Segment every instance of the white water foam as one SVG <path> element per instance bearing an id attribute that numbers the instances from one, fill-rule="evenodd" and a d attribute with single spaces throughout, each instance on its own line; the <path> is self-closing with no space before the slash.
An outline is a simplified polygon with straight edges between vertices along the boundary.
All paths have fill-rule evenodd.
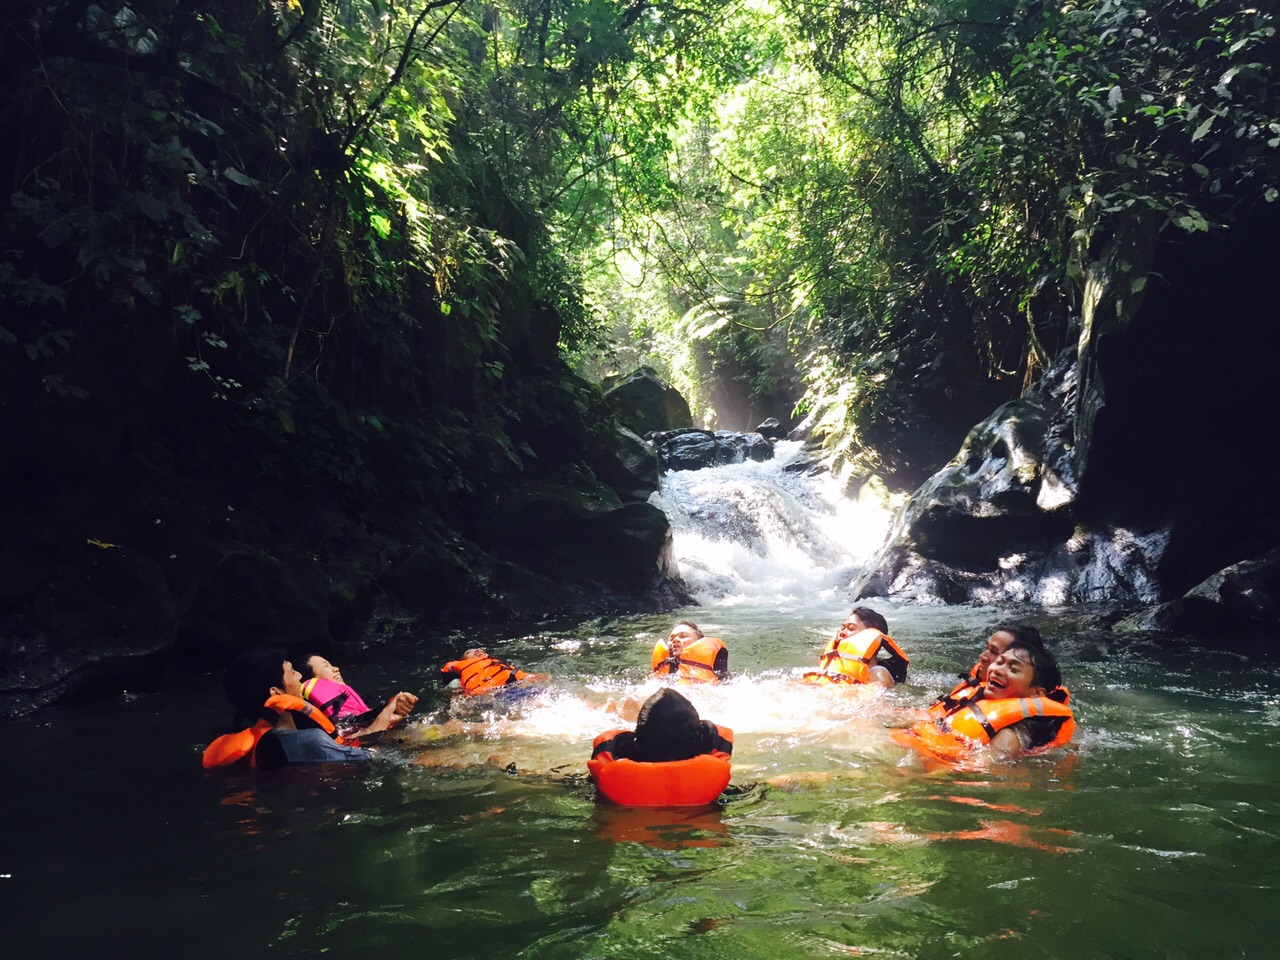
<path id="1" fill-rule="evenodd" d="M 827 601 L 842 595 L 864 559 L 882 543 L 892 517 L 881 505 L 845 497 L 838 482 L 828 474 L 807 475 L 802 470 L 786 470 L 804 456 L 802 443 L 783 440 L 776 445 L 774 459 L 667 473 L 652 501 L 665 511 L 672 525 L 675 557 L 681 576 L 700 605 L 791 603 L 804 600 Z"/>

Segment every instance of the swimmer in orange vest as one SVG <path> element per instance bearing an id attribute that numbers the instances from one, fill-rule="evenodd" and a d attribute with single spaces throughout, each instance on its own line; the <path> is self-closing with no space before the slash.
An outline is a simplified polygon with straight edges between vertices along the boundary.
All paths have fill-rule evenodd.
<path id="1" fill-rule="evenodd" d="M 819 670 L 806 673 L 803 677 L 807 682 L 869 684 L 890 687 L 895 683 L 905 681 L 909 662 L 908 656 L 888 634 L 887 622 L 883 616 L 870 608 L 863 606 L 854 609 L 825 648 L 820 660 Z"/>
<path id="2" fill-rule="evenodd" d="M 909 731 L 895 731 L 894 740 L 914 748 L 927 757 L 947 762 L 963 761 L 975 748 L 983 746 L 996 755 L 1009 757 L 1041 748 L 1061 746 L 1070 740 L 1076 726 L 1071 708 L 1064 702 L 1067 695 L 1055 657 L 1041 645 L 1015 638 L 985 670 L 985 679 L 974 694 L 951 706 L 944 714 L 914 724 Z"/>
<path id="3" fill-rule="evenodd" d="M 944 716 L 958 705 L 973 697 L 981 688 L 986 679 L 987 668 L 1015 642 L 1037 648 L 1044 648 L 1043 640 L 1038 630 L 1031 625 L 1005 622 L 995 627 L 974 665 L 967 674 L 960 674 L 960 682 L 949 692 L 940 696 L 927 708 L 930 715 L 936 718 Z M 1065 704 L 1069 702 L 1070 694 L 1065 687 L 1058 686 L 1049 691 L 1053 699 Z"/>
<path id="4" fill-rule="evenodd" d="M 674 625 L 668 637 L 657 641 L 651 655 L 651 668 L 655 676 L 675 676 L 682 680 L 717 682 L 728 678 L 728 651 L 723 641 L 716 637 L 706 637 L 696 624 L 687 620 L 683 620 Z"/>
<path id="5" fill-rule="evenodd" d="M 640 710 L 635 731 L 611 730 L 595 738 L 588 770 L 601 795 L 616 803 L 632 806 L 680 806 L 712 803 L 729 782 L 733 731 L 700 718 L 694 705 L 674 688 L 665 687 L 647 699 Z"/>
<path id="6" fill-rule="evenodd" d="M 293 764 L 336 763 L 368 760 L 372 756 L 368 750 L 341 737 L 330 719 L 318 708 L 303 699 L 301 674 L 279 650 L 253 650 L 240 655 L 228 668 L 224 677 L 224 689 L 236 712 L 237 720 L 249 721 L 253 726 L 217 738 L 204 752 L 203 765 L 208 769 L 247 760 L 250 765 L 270 769 Z M 402 717 L 403 702 L 393 697 L 387 705 L 358 735 L 380 732 Z"/>
<path id="7" fill-rule="evenodd" d="M 460 660 L 451 661 L 440 668 L 445 683 L 458 680 L 464 693 L 471 695 L 495 693 L 521 682 L 535 682 L 548 680 L 546 673 L 530 674 L 490 657 L 483 648 L 473 648 L 465 652 Z"/>

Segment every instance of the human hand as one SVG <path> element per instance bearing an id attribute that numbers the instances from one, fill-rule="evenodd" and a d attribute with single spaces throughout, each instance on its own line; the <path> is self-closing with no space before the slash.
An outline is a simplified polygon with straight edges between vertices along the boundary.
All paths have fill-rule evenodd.
<path id="1" fill-rule="evenodd" d="M 396 721 L 402 719 L 411 713 L 419 699 L 416 695 L 403 691 L 396 694 L 388 703 Z"/>

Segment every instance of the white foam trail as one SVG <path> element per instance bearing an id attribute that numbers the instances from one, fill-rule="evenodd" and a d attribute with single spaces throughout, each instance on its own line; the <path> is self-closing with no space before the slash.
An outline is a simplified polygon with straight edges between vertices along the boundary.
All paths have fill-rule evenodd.
<path id="1" fill-rule="evenodd" d="M 885 729 L 887 721 L 905 721 L 911 710 L 900 698 L 877 687 L 818 686 L 801 681 L 798 670 L 739 677 L 722 684 L 676 684 L 676 688 L 694 704 L 701 716 L 735 731 L 734 767 L 760 770 L 827 767 L 883 754 L 889 747 Z M 581 772 L 595 736 L 611 728 L 632 729 L 635 709 L 664 683 L 650 678 L 641 683 L 622 685 L 556 683 L 514 705 L 507 716 L 496 712 L 473 715 L 471 722 L 419 727 L 406 732 L 410 739 L 433 747 L 425 756 L 427 764 L 456 767 L 481 764 L 504 767 L 513 762 L 521 773 Z M 632 714 L 611 711 L 609 705 L 628 704 Z"/>

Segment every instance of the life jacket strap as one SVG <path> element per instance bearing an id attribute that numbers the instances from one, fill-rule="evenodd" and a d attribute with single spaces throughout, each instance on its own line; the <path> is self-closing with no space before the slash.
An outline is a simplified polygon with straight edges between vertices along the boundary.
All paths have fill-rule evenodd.
<path id="1" fill-rule="evenodd" d="M 980 707 L 980 701 L 970 700 L 965 705 L 978 722 L 986 734 L 989 742 L 995 736 L 997 732 Z"/>

